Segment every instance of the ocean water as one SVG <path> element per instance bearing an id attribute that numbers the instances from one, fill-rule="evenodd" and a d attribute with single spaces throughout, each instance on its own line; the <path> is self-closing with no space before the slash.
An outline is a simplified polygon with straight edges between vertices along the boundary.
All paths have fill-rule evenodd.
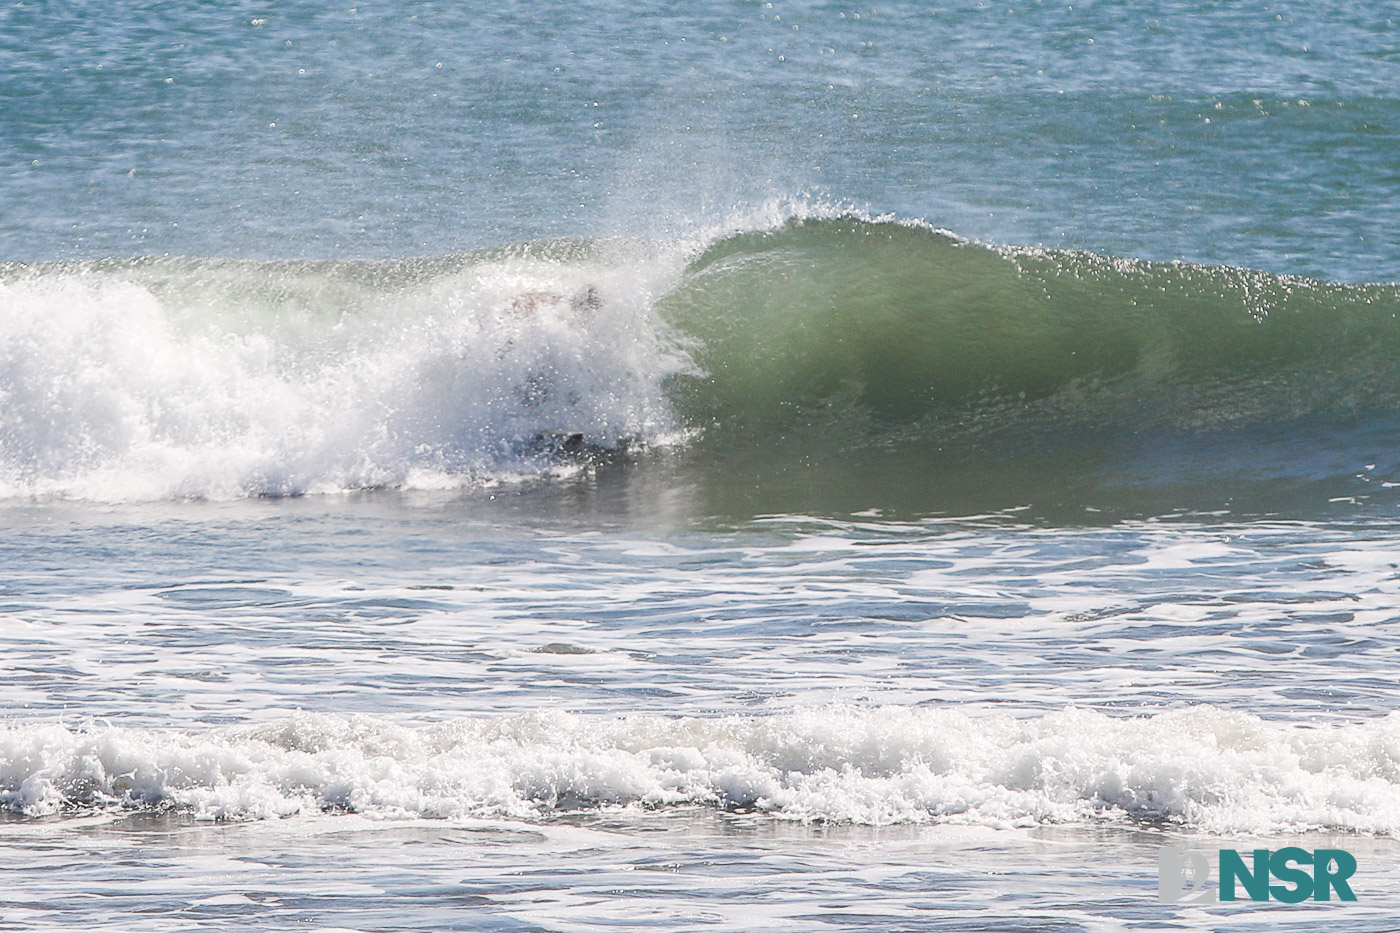
<path id="1" fill-rule="evenodd" d="M 1400 922 L 1400 283 L 1400 32 L 1387 5 L 1082 2 L 533 4 L 45 4 L 0 8 L 0 930 L 699 930 L 1393 930 Z M 1240 849 L 1341 848 L 1357 857 L 1356 902 L 1159 904 L 1156 872 L 1162 848 Z"/>

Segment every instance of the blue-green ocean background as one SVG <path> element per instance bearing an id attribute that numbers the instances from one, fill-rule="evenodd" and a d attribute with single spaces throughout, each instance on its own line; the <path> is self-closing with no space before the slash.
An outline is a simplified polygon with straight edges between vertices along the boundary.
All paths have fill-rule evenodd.
<path id="1" fill-rule="evenodd" d="M 1349 281 L 1395 280 L 1397 27 L 1387 4 L 939 3 L 668 4 L 662 7 L 587 3 L 484 6 L 464 3 L 260 4 L 11 4 L 0 15 L 6 258 L 36 260 L 119 255 L 358 257 L 439 254 L 530 238 L 660 231 L 782 194 L 817 193 L 993 242 L 1084 248 L 1113 255 L 1223 263 Z"/>
<path id="2" fill-rule="evenodd" d="M 1400 520 L 1400 9 L 1385 3 L 1000 2 L 884 3 L 96 3 L 25 0 L 0 7 L 0 872 L 0 929 L 923 930 L 1390 929 L 1400 908 L 1400 687 Z M 1161 846 L 1345 848 L 1359 858 L 1358 903 L 1177 907 L 1156 902 Z"/>

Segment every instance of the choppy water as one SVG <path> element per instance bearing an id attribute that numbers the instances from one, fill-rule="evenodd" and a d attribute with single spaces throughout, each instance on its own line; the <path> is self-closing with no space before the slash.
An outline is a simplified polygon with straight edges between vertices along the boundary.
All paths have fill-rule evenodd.
<path id="1" fill-rule="evenodd" d="M 1400 275 L 1395 27 L 1383 5 L 1221 8 L 1178 3 L 676 4 L 655 11 L 598 2 L 495 10 L 431 3 L 337 7 L 11 5 L 0 12 L 0 800 L 0 927 L 7 929 L 816 930 L 1390 929 L 1399 910 L 1400 718 L 1397 714 Z M 1180 907 L 1156 903 L 1161 846 L 1342 848 L 1358 856 L 1357 903 Z"/>

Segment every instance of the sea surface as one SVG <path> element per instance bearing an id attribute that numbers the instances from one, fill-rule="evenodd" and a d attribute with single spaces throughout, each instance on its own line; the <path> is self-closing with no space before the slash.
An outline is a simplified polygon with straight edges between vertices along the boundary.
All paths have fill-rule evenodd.
<path id="1" fill-rule="evenodd" d="M 1392 5 L 1090 1 L 532 3 L 24 3 L 0 7 L 0 930 L 241 931 L 836 931 L 1393 930 L 1400 927 L 1400 29 Z M 1159 904 L 1161 851 L 1342 848 L 1357 859 L 1354 902 Z"/>

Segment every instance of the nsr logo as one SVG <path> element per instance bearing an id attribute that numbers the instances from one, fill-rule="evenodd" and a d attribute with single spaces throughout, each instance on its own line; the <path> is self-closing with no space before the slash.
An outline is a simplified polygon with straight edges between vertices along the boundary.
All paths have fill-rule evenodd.
<path id="1" fill-rule="evenodd" d="M 1224 849 L 1218 851 L 1219 892 L 1205 890 L 1211 874 L 1208 853 L 1184 848 L 1162 848 L 1159 852 L 1159 899 L 1161 903 L 1190 904 L 1211 903 L 1214 892 L 1222 903 L 1236 900 L 1237 884 L 1253 901 L 1266 901 L 1271 898 L 1286 903 L 1299 903 L 1311 897 L 1314 901 L 1331 901 L 1334 893 L 1341 901 L 1355 901 L 1356 897 L 1347 881 L 1357 870 L 1357 860 L 1347 852 L 1337 849 L 1318 849 L 1314 853 L 1294 846 L 1271 852 L 1265 849 L 1252 850 L 1252 866 L 1247 866 L 1239 851 Z M 1300 866 L 1312 866 L 1311 874 Z M 1271 877 L 1282 883 L 1270 884 Z"/>

